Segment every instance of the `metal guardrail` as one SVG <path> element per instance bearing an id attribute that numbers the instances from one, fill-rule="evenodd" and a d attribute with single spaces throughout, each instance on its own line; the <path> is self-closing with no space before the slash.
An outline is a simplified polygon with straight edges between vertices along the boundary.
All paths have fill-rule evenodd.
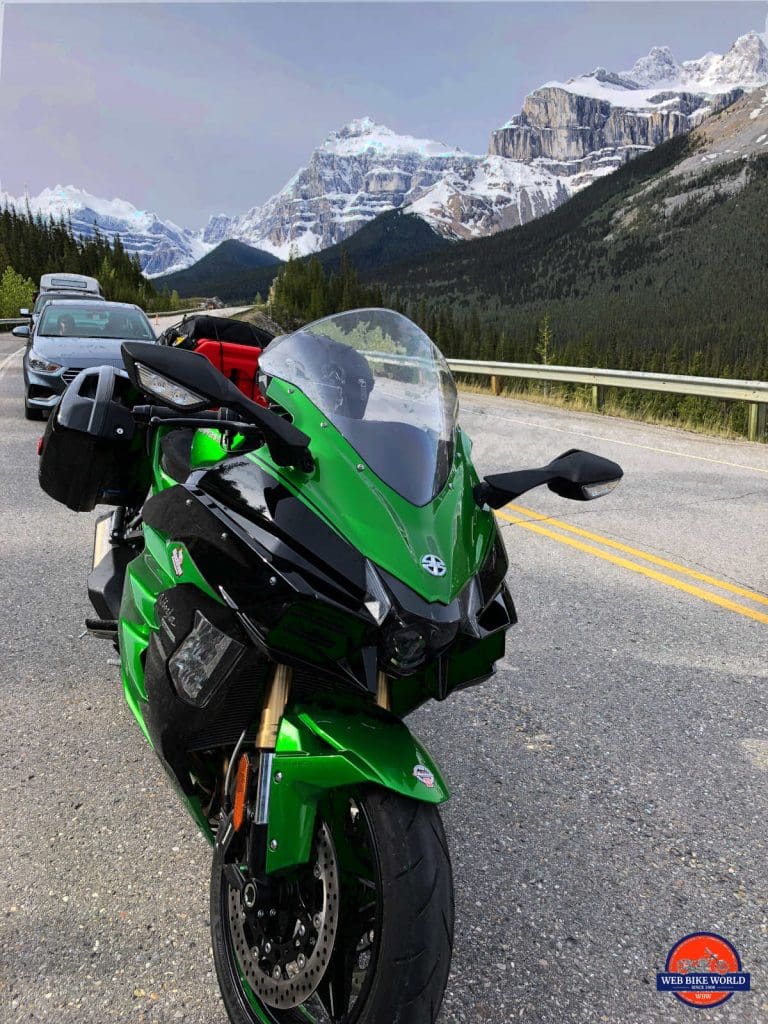
<path id="1" fill-rule="evenodd" d="M 0 326 L 8 325 L 21 326 L 29 324 L 29 318 L 2 318 L 0 321 Z"/>
<path id="2" fill-rule="evenodd" d="M 596 411 L 603 411 L 606 387 L 614 387 L 698 396 L 734 401 L 745 401 L 748 405 L 748 440 L 755 441 L 765 438 L 768 421 L 768 381 L 753 381 L 595 368 L 569 367 L 565 366 L 448 359 L 452 372 L 489 377 L 492 394 L 500 394 L 499 378 L 503 377 L 588 385 L 592 388 L 592 408 Z M 201 307 L 148 314 L 149 318 L 199 312 Z M 26 325 L 28 318 L 0 318 L 0 325 Z"/>
<path id="3" fill-rule="evenodd" d="M 495 395 L 500 392 L 499 378 L 507 377 L 590 385 L 592 389 L 592 406 L 595 411 L 603 410 L 606 387 L 646 390 L 748 402 L 748 437 L 752 442 L 765 437 L 768 405 L 768 382 L 617 370 L 517 363 L 447 359 L 453 372 L 490 377 L 490 389 Z"/>

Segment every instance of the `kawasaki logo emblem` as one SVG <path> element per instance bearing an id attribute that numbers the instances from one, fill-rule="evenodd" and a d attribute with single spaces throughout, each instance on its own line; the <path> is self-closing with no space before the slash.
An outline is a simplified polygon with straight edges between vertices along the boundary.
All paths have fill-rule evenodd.
<path id="1" fill-rule="evenodd" d="M 171 560 L 174 571 L 178 577 L 182 576 L 183 572 L 184 550 L 180 547 L 178 547 L 173 549 L 171 556 Z"/>
<path id="2" fill-rule="evenodd" d="M 446 566 L 442 559 L 433 554 L 425 554 L 421 560 L 421 564 L 425 571 L 436 577 L 443 577 L 446 573 Z"/>

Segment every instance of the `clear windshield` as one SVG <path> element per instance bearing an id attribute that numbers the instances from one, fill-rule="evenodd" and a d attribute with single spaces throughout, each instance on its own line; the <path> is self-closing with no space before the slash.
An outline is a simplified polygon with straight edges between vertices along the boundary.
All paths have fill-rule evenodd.
<path id="1" fill-rule="evenodd" d="M 114 307 L 96 304 L 81 306 L 71 302 L 57 304 L 52 303 L 45 308 L 37 331 L 39 335 L 73 338 L 133 339 L 155 341 L 155 336 L 147 319 L 141 311 L 128 307 Z"/>
<path id="2" fill-rule="evenodd" d="M 446 361 L 426 334 L 404 316 L 384 309 L 362 309 L 330 316 L 271 342 L 260 358 L 260 369 L 269 377 L 277 377 L 300 389 L 337 428 L 377 476 L 414 505 L 425 505 L 444 488 L 453 461 L 455 424 L 458 408 L 456 388 Z"/>

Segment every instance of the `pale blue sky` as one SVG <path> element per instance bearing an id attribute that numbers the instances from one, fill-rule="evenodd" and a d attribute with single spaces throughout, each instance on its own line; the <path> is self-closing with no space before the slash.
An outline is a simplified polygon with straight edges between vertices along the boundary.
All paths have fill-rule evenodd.
<path id="1" fill-rule="evenodd" d="M 12 194 L 37 193 L 46 185 L 72 184 L 109 198 L 118 196 L 191 228 L 201 226 L 212 212 L 240 213 L 278 190 L 329 131 L 364 113 L 403 133 L 425 136 L 474 152 L 485 152 L 490 131 L 518 112 L 525 94 L 550 78 L 563 79 L 601 65 L 616 70 L 627 68 L 653 45 L 669 45 L 680 61 L 727 49 L 736 37 L 751 29 L 763 31 L 768 7 L 764 2 L 610 2 L 456 3 L 14 4 L 6 4 L 0 94 L 0 184 Z"/>

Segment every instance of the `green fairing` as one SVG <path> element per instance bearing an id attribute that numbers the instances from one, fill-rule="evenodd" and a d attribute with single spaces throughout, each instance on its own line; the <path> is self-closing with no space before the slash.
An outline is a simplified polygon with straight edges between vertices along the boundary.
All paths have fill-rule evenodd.
<path id="1" fill-rule="evenodd" d="M 437 804 L 445 802 L 449 796 L 448 789 L 431 757 L 402 722 L 388 713 L 372 709 L 366 715 L 357 704 L 347 708 L 300 704 L 287 712 L 283 718 L 278 737 L 271 790 L 268 834 L 267 871 L 273 872 L 306 862 L 310 856 L 317 806 L 328 792 L 344 786 L 377 785 L 422 802 Z M 414 775 L 414 767 L 421 765 L 433 774 L 434 784 L 430 787 Z"/>
<path id="2" fill-rule="evenodd" d="M 190 458 L 191 465 L 194 469 L 203 468 L 207 466 L 214 465 L 231 453 L 222 443 L 222 432 L 212 429 L 204 428 L 196 431 L 193 440 Z"/>
<path id="3" fill-rule="evenodd" d="M 267 391 L 270 398 L 291 413 L 294 424 L 312 438 L 310 449 L 316 465 L 311 474 L 275 464 L 265 447 L 247 456 L 276 478 L 367 558 L 402 581 L 428 602 L 450 603 L 482 565 L 496 530 L 493 514 L 477 507 L 472 492 L 478 478 L 471 461 L 471 443 L 462 431 L 457 431 L 456 457 L 445 488 L 432 502 L 417 508 L 376 477 L 345 438 L 304 394 L 275 378 Z M 435 554 L 445 562 L 447 573 L 437 578 L 424 571 L 420 561 L 425 554 Z M 344 494 L 344 504 L 339 503 L 338 495 Z"/>
<path id="4" fill-rule="evenodd" d="M 265 446 L 245 456 L 280 481 L 325 522 L 373 562 L 402 581 L 427 601 L 447 604 L 455 598 L 483 563 L 495 534 L 495 519 L 476 505 L 471 491 L 479 479 L 470 460 L 471 441 L 458 429 L 454 463 L 443 491 L 428 505 L 414 506 L 374 475 L 340 433 L 301 392 L 276 379 L 270 384 L 269 397 L 291 413 L 294 424 L 310 436 L 315 468 L 311 475 L 275 464 Z M 341 787 L 374 784 L 425 802 L 440 803 L 448 799 L 448 790 L 431 758 L 398 718 L 436 693 L 435 668 L 431 666 L 409 678 L 393 681 L 391 715 L 355 701 L 348 710 L 306 705 L 288 709 L 281 723 L 273 776 L 281 772 L 281 781 L 272 785 L 268 838 L 277 840 L 277 849 L 267 848 L 267 871 L 274 872 L 308 861 L 318 805 L 330 791 Z M 128 566 L 121 612 L 120 633 L 126 701 L 150 743 L 143 713 L 146 700 L 143 660 L 152 630 L 157 628 L 155 605 L 161 591 L 187 582 L 217 600 L 221 599 L 200 574 L 184 545 L 144 524 L 145 551 Z M 454 651 L 447 664 L 450 687 L 489 673 L 505 647 L 502 634 Z M 203 428 L 194 435 L 190 459 L 193 470 L 213 466 L 235 453 L 222 445 L 220 432 Z M 178 483 L 162 470 L 160 442 L 164 431 L 158 430 L 155 438 L 153 494 Z M 447 566 L 445 577 L 434 577 L 423 571 L 420 558 L 427 553 L 439 555 Z M 412 774 L 418 763 L 434 774 L 434 788 L 430 788 Z M 212 836 L 199 808 L 183 796 L 191 813 L 208 838 Z M 183 551 L 181 576 L 177 576 L 171 558 L 174 548 Z M 337 494 L 345 494 L 344 506 L 338 504 Z"/>
<path id="5" fill-rule="evenodd" d="M 454 462 L 445 487 L 435 499 L 422 507 L 413 505 L 382 481 L 364 464 L 355 449 L 302 392 L 278 379 L 272 379 L 268 393 L 270 399 L 290 412 L 294 424 L 312 438 L 310 449 L 316 464 L 312 474 L 276 465 L 265 446 L 246 455 L 278 480 L 362 554 L 402 581 L 428 602 L 450 603 L 482 565 L 496 531 L 494 515 L 477 507 L 472 493 L 478 477 L 471 460 L 471 440 L 458 428 Z M 191 464 L 194 470 L 212 466 L 234 453 L 222 446 L 220 432 L 210 429 L 197 430 L 191 449 Z M 155 492 L 177 483 L 161 470 L 160 430 L 155 443 Z M 424 554 L 435 554 L 443 560 L 448 572 L 442 577 L 431 576 L 420 566 Z M 339 506 L 338 494 L 345 494 L 344 506 Z"/>
<path id="6" fill-rule="evenodd" d="M 157 598 L 161 592 L 175 585 L 185 583 L 194 585 L 203 593 L 221 603 L 221 598 L 206 582 L 183 544 L 175 542 L 164 534 L 144 524 L 145 548 L 141 554 L 130 563 L 127 569 L 121 604 L 121 617 L 119 623 L 120 646 L 125 697 L 146 738 L 150 741 L 143 715 L 143 705 L 147 699 L 144 677 L 143 656 L 148 646 L 150 631 L 157 628 L 155 609 Z M 173 568 L 172 554 L 175 548 L 183 553 L 180 576 Z"/>

